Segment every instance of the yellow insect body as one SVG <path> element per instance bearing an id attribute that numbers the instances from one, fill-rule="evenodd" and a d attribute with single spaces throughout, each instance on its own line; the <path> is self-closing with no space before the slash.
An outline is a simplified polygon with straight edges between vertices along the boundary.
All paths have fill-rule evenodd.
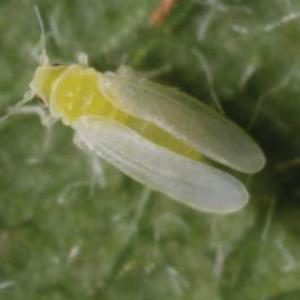
<path id="1" fill-rule="evenodd" d="M 123 124 L 137 132 L 147 139 L 159 145 L 167 148 L 186 157 L 196 160 L 201 160 L 201 154 L 196 151 L 164 130 L 152 123 L 131 115 L 115 107 L 101 92 L 99 88 L 99 81 L 101 81 L 101 74 L 92 68 L 86 68 L 77 64 L 68 66 L 40 66 L 37 70 L 34 78 L 31 84 L 31 87 L 35 94 L 48 104 L 52 114 L 62 119 L 65 124 L 71 125 L 79 118 L 83 116 L 102 116 L 110 118 Z"/>
<path id="2" fill-rule="evenodd" d="M 259 147 L 242 129 L 201 102 L 177 90 L 154 83 L 138 76 L 129 68 L 121 68 L 117 72 L 100 73 L 93 69 L 75 64 L 68 66 L 59 66 L 43 65 L 38 67 L 30 85 L 32 92 L 47 104 L 52 115 L 74 129 L 77 140 L 92 152 L 114 165 L 126 174 L 155 190 L 159 191 L 178 201 L 202 211 L 225 213 L 235 211 L 244 206 L 248 200 L 248 192 L 241 182 L 229 174 L 209 165 L 203 156 L 244 173 L 255 173 L 264 166 L 265 158 Z"/>

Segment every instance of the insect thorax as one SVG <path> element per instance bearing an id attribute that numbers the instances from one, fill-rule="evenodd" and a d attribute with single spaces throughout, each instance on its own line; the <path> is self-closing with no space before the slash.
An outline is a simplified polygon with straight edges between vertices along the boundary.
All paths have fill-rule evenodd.
<path id="1" fill-rule="evenodd" d="M 94 115 L 97 116 L 109 116 L 115 109 L 112 105 L 101 93 L 98 86 L 98 81 L 100 80 L 99 73 L 91 68 L 85 68 L 79 65 L 71 65 L 69 66 L 43 66 L 38 68 L 31 86 L 36 94 L 45 102 L 49 104 L 51 113 L 60 118 L 67 124 L 71 124 L 77 119 L 82 116 Z"/>

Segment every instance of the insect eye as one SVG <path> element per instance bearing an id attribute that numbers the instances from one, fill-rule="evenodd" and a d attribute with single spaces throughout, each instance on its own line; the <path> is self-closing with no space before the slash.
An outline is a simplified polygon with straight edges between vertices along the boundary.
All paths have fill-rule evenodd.
<path id="1" fill-rule="evenodd" d="M 40 105 L 46 106 L 46 102 L 40 97 L 36 95 L 35 96 L 35 97 L 37 101 Z"/>

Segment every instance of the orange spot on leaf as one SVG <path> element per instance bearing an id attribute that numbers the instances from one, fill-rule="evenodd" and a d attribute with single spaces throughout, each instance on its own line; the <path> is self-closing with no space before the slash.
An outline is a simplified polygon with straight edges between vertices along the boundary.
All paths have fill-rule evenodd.
<path id="1" fill-rule="evenodd" d="M 172 9 L 177 1 L 178 0 L 161 0 L 160 4 L 156 10 L 152 13 L 149 19 L 149 21 L 151 25 L 156 26 L 162 24 L 170 13 Z"/>

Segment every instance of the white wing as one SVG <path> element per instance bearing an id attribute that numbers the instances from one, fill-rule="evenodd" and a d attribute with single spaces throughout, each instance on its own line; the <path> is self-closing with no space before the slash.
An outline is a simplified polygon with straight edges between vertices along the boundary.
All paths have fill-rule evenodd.
<path id="1" fill-rule="evenodd" d="M 142 119 L 153 123 L 167 131 L 180 140 L 209 158 L 239 171 L 247 173 L 254 173 L 260 170 L 265 164 L 265 157 L 261 150 L 250 136 L 242 129 L 224 117 L 218 114 L 209 107 L 196 99 L 182 92 L 139 78 L 133 73 L 122 70 L 122 72 L 116 73 L 106 73 L 99 76 L 99 90 L 119 109 Z"/>
<path id="2" fill-rule="evenodd" d="M 248 199 L 248 194 L 245 188 L 237 179 L 226 173 L 218 170 L 212 167 L 189 159 L 176 154 L 147 140 L 132 130 L 115 121 L 104 118 L 92 117 L 82 117 L 75 123 L 74 128 L 76 132 L 76 137 L 89 148 L 89 150 L 106 160 L 131 177 L 155 190 L 159 191 L 178 201 L 202 211 L 223 213 L 235 211 L 245 205 Z"/>

